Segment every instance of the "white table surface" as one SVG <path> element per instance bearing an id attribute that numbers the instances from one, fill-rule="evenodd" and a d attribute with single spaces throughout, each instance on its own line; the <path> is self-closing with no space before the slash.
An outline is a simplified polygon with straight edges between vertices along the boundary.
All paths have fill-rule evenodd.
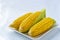
<path id="1" fill-rule="evenodd" d="M 49 16 L 55 19 L 58 25 L 57 28 L 50 32 L 46 35 L 40 39 L 38 40 L 60 40 L 60 0 L 0 0 L 0 40 L 32 40 L 26 37 L 11 30 L 9 30 L 8 26 L 15 18 L 24 14 L 24 13 L 32 11 L 32 12 L 35 11 L 43 9 L 41 8 L 46 8 L 46 12 L 47 16 Z"/>

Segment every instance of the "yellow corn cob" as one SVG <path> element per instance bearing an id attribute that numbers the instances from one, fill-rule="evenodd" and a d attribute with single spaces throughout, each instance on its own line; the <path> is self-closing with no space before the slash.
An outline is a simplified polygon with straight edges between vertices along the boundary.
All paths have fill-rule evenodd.
<path id="1" fill-rule="evenodd" d="M 41 34 L 45 32 L 53 26 L 55 22 L 55 20 L 52 20 L 54 19 L 47 17 L 49 18 L 45 18 L 33 26 L 31 28 L 28 33 L 28 35 L 33 36 L 31 37 L 39 36 L 37 35 Z"/>
<path id="2" fill-rule="evenodd" d="M 12 25 L 11 23 L 10 26 L 11 27 L 16 29 L 16 31 L 19 27 L 19 26 L 24 19 L 25 19 L 33 13 L 28 13 L 26 14 L 25 14 L 22 16 L 13 21 Z"/>
<path id="3" fill-rule="evenodd" d="M 30 28 L 30 27 L 39 21 L 46 16 L 44 14 L 46 13 L 40 13 L 42 12 L 38 11 L 36 12 L 35 13 L 31 15 L 22 22 L 19 28 L 19 31 L 22 32 L 27 32 Z M 44 11 L 43 10 L 43 12 L 44 12 Z"/>

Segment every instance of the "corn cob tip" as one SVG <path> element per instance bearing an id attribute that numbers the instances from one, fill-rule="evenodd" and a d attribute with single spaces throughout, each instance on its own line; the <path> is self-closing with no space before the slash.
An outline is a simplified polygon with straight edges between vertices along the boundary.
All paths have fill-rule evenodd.
<path id="1" fill-rule="evenodd" d="M 50 17 L 46 17 L 52 20 L 52 22 L 53 20 L 55 24 L 56 23 L 55 19 L 54 19 Z"/>

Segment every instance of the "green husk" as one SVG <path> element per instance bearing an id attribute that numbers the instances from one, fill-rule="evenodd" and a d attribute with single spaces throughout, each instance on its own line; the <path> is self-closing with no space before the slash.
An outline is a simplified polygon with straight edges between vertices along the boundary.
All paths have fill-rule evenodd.
<path id="1" fill-rule="evenodd" d="M 41 13 L 38 17 L 39 18 L 35 18 L 37 19 L 32 23 L 35 24 L 41 20 L 46 17 L 46 11 L 47 10 L 43 9 L 42 8 Z"/>

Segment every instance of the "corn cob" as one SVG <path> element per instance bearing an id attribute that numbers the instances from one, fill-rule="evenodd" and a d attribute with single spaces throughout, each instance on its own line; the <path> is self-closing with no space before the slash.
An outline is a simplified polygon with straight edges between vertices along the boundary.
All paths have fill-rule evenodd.
<path id="1" fill-rule="evenodd" d="M 47 31 L 48 29 L 52 28 L 53 24 L 54 26 L 55 20 L 49 17 L 48 17 L 46 18 L 45 18 L 33 26 L 31 28 L 28 33 L 28 35 L 32 36 L 33 37 L 40 35 Z"/>
<path id="2" fill-rule="evenodd" d="M 20 17 L 13 21 L 13 23 L 9 26 L 11 27 L 16 29 L 16 31 L 19 27 L 19 26 L 23 20 L 32 14 L 33 13 L 28 13 Z"/>
<path id="3" fill-rule="evenodd" d="M 45 10 L 42 12 L 38 11 L 34 13 L 24 20 L 21 24 L 19 28 L 19 32 L 27 32 L 31 27 L 31 26 L 35 24 L 45 17 L 45 13 L 43 13 Z"/>

